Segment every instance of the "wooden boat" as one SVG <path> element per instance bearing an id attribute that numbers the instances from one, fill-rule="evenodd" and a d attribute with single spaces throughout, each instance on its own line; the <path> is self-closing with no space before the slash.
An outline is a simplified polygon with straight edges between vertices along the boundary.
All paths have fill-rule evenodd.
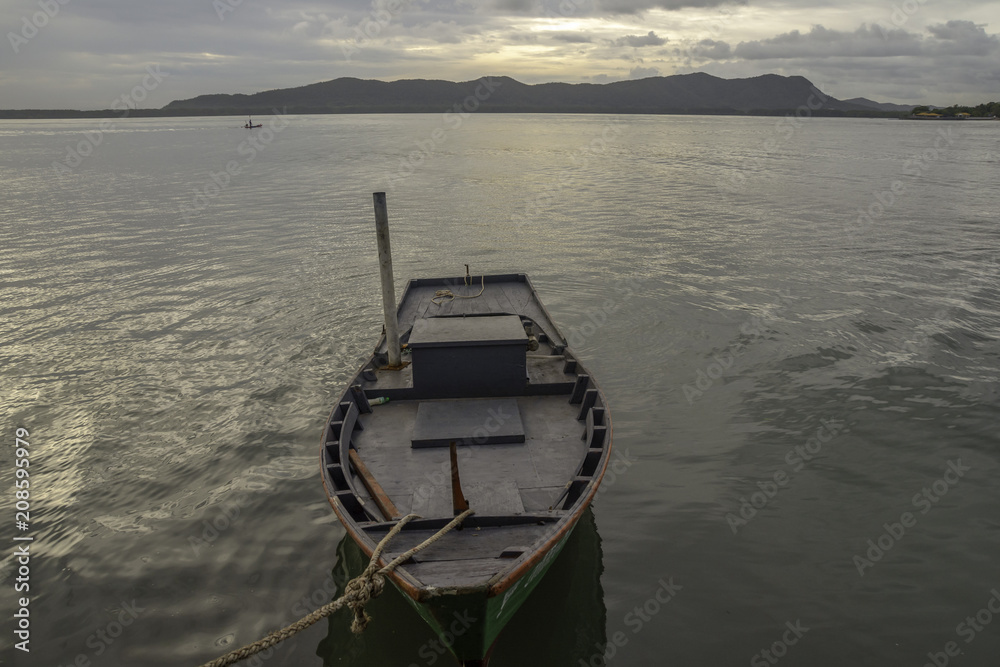
<path id="1" fill-rule="evenodd" d="M 382 555 L 385 562 L 428 539 L 462 511 L 464 501 L 475 513 L 456 529 L 394 570 L 388 577 L 464 665 L 485 665 L 497 636 L 543 577 L 595 495 L 608 464 L 612 443 L 612 423 L 605 396 L 571 351 L 524 274 L 410 280 L 395 311 L 400 341 L 404 346 L 403 363 L 389 368 L 390 352 L 386 334 L 340 397 L 324 429 L 321 451 L 322 476 L 329 500 L 348 534 L 368 556 L 402 516 L 412 512 L 423 517 L 407 523 Z"/>

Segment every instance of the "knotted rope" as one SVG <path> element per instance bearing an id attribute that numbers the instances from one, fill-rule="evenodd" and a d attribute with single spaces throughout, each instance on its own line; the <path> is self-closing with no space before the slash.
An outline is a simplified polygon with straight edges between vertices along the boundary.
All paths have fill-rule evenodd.
<path id="1" fill-rule="evenodd" d="M 356 634 L 362 633 L 371 618 L 363 608 L 369 601 L 382 593 L 385 583 L 385 575 L 420 551 L 431 545 L 456 527 L 467 517 L 475 513 L 469 508 L 456 517 L 430 538 L 400 555 L 379 569 L 378 564 L 382 552 L 392 538 L 396 536 L 407 522 L 419 517 L 415 514 L 410 514 L 400 520 L 377 545 L 365 570 L 357 577 L 348 583 L 342 596 L 283 629 L 275 631 L 255 642 L 207 663 L 201 667 L 227 667 L 265 650 L 289 638 L 348 605 L 355 617 L 351 629 Z"/>

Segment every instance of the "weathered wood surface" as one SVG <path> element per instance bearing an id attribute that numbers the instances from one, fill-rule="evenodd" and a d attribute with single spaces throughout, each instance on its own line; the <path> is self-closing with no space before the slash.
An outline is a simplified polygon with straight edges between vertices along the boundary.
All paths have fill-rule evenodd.
<path id="1" fill-rule="evenodd" d="M 552 532 L 552 524 L 545 525 L 511 526 L 500 528 L 466 528 L 460 531 L 452 531 L 414 557 L 416 562 L 473 560 L 485 558 L 498 558 L 505 549 L 512 546 L 530 544 L 536 541 L 539 537 Z M 392 558 L 419 544 L 433 535 L 435 531 L 412 531 L 404 530 L 394 538 L 386 555 L 387 560 Z"/>
<path id="2" fill-rule="evenodd" d="M 355 471 L 361 479 L 371 498 L 385 519 L 390 520 L 401 518 L 401 514 L 384 490 L 367 468 L 355 449 L 351 449 L 349 454 L 351 463 Z"/>
<path id="3" fill-rule="evenodd" d="M 481 585 L 497 574 L 511 562 L 507 559 L 493 558 L 458 561 L 454 560 L 446 561 L 428 561 L 411 565 L 405 567 L 406 572 L 428 587 L 444 588 L 453 587 L 469 587 Z"/>
<path id="4" fill-rule="evenodd" d="M 448 446 L 452 441 L 461 444 L 501 444 L 524 443 L 524 430 L 516 400 L 509 398 L 490 399 L 472 399 L 420 401 L 412 431 L 411 442 L 412 447 Z M 498 414 L 507 416 L 500 421 L 493 417 Z"/>
<path id="5" fill-rule="evenodd" d="M 491 516 L 524 513 L 525 509 L 518 486 L 513 481 L 497 480 L 486 482 L 469 482 L 463 479 L 462 488 L 465 497 L 471 507 L 481 514 Z M 414 494 L 411 511 L 423 517 L 442 517 L 453 513 L 452 492 L 450 486 L 435 485 L 423 488 L 424 493 Z"/>
<path id="6" fill-rule="evenodd" d="M 541 396 L 512 399 L 516 400 L 525 438 L 524 444 L 462 445 L 458 454 L 463 486 L 495 483 L 499 480 L 514 482 L 519 490 L 563 486 L 575 473 L 588 448 L 581 438 L 586 427 L 576 419 L 576 409 L 568 404 L 566 396 Z M 403 514 L 416 510 L 420 498 L 431 498 L 444 491 L 450 499 L 450 462 L 446 448 L 411 448 L 410 443 L 420 401 L 399 401 L 373 407 L 373 414 L 360 417 L 366 429 L 354 432 L 353 441 L 370 471 Z M 480 513 L 489 507 L 478 508 L 470 496 L 471 507 Z M 426 511 L 427 505 L 419 505 Z"/>
<path id="7" fill-rule="evenodd" d="M 387 346 L 389 365 L 397 368 L 401 362 L 401 351 L 399 345 L 399 330 L 397 318 L 395 292 L 391 253 L 386 196 L 384 192 L 373 193 L 376 222 L 376 232 L 379 260 L 385 326 L 387 341 L 393 343 Z"/>
<path id="8" fill-rule="evenodd" d="M 476 276 L 472 276 L 472 285 L 463 285 L 463 278 L 451 279 L 444 283 L 436 281 L 432 284 L 422 285 L 416 280 L 417 285 L 408 287 L 404 302 L 400 304 L 398 318 L 400 332 L 407 332 L 418 318 L 483 313 L 503 313 L 528 317 L 533 320 L 546 335 L 556 343 L 565 346 L 565 342 L 544 310 L 534 297 L 526 282 L 491 282 L 488 276 L 484 290 Z M 433 304 L 435 292 L 442 289 L 449 289 L 457 295 L 472 296 L 483 290 L 482 297 L 467 299 L 456 299 Z M 386 352 L 384 340 L 379 350 Z"/>

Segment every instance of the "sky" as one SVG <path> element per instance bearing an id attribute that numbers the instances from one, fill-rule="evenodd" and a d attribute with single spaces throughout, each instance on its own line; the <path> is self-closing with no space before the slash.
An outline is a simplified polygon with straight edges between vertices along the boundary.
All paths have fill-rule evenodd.
<path id="1" fill-rule="evenodd" d="M 98 109 L 129 107 L 158 108 L 173 100 L 211 93 L 246 93 L 304 85 L 346 76 L 387 81 L 418 78 L 460 81 L 505 74 L 523 82 L 604 82 L 702 71 L 728 79 L 773 74 L 805 76 L 826 93 L 840 99 L 859 97 L 903 104 L 976 104 L 1000 99 L 1000 0 L 751 0 L 732 2 L 709 0 L 245 0 L 0 0 L 0 109 Z"/>

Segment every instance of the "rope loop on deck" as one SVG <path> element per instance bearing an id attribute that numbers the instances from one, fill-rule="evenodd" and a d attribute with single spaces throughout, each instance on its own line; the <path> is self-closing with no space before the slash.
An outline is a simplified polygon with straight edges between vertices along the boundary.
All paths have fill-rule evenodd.
<path id="1" fill-rule="evenodd" d="M 483 275 L 481 279 L 481 288 L 480 292 L 474 295 L 459 295 L 455 294 L 449 289 L 436 290 L 434 295 L 430 302 L 440 305 L 445 302 L 453 300 L 457 298 L 462 299 L 470 299 L 479 297 L 485 292 L 485 275 Z M 468 276 L 466 278 L 466 285 L 471 285 L 470 280 Z"/>
<path id="2" fill-rule="evenodd" d="M 364 607 L 368 602 L 381 594 L 385 585 L 385 575 L 420 551 L 428 547 L 459 525 L 475 511 L 469 509 L 457 516 L 434 535 L 423 542 L 400 555 L 381 568 L 377 567 L 382 553 L 388 544 L 402 529 L 407 522 L 420 517 L 412 513 L 402 518 L 377 545 L 367 566 L 361 574 L 346 585 L 342 596 L 286 627 L 276 631 L 257 641 L 207 663 L 201 667 L 227 667 L 268 649 L 300 632 L 347 605 L 355 615 L 350 629 L 356 634 L 363 632 L 371 618 L 365 611 Z"/>

